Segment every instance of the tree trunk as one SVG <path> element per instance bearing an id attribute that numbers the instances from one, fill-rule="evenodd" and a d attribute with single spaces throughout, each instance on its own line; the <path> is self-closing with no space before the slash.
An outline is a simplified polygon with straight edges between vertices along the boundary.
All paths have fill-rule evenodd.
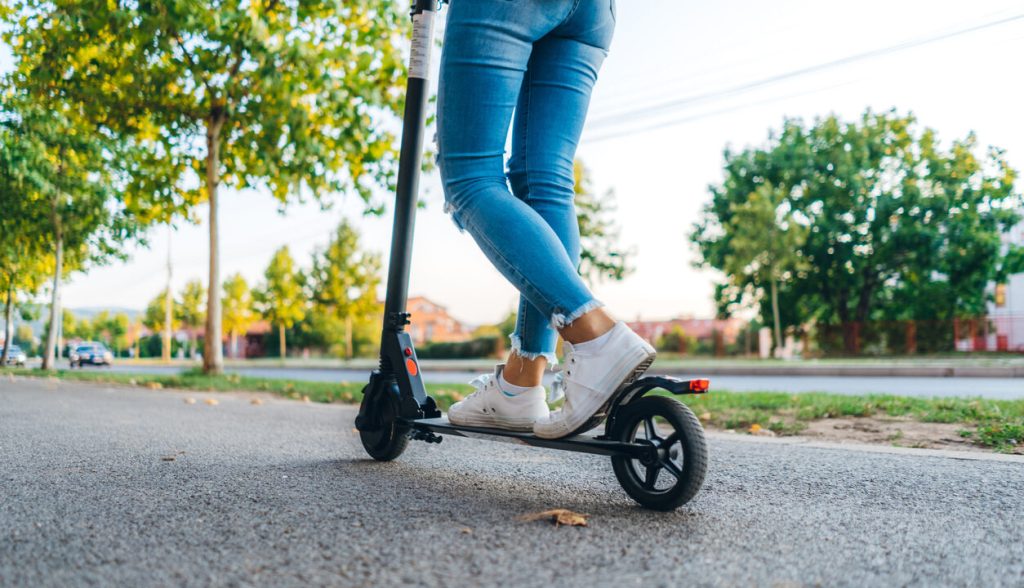
<path id="1" fill-rule="evenodd" d="M 283 362 L 286 357 L 286 331 L 285 327 L 282 322 L 279 326 L 279 351 L 280 357 Z"/>
<path id="2" fill-rule="evenodd" d="M 777 280 L 773 279 L 771 281 L 771 288 L 772 306 L 774 327 L 775 343 L 776 348 L 774 356 L 778 356 L 781 352 L 783 346 L 781 332 L 780 317 L 778 301 Z"/>
<path id="3" fill-rule="evenodd" d="M 223 369 L 220 275 L 219 258 L 218 207 L 217 193 L 218 189 L 220 161 L 220 132 L 224 122 L 223 113 L 215 113 L 207 122 L 206 186 L 208 195 L 210 236 L 209 249 L 209 279 L 205 336 L 205 346 L 203 360 L 205 374 L 221 374 Z"/>
<path id="4" fill-rule="evenodd" d="M 50 312 L 49 331 L 47 337 L 46 348 L 43 354 L 43 360 L 41 369 L 46 370 L 54 369 L 57 347 L 59 329 L 62 323 L 62 313 L 60 295 L 61 277 L 63 269 L 63 237 L 59 219 L 55 223 L 55 235 L 56 249 Z"/>
<path id="5" fill-rule="evenodd" d="M 171 295 L 170 284 L 168 283 L 167 295 L 165 299 L 164 326 L 162 340 L 161 356 L 164 363 L 170 363 L 172 351 L 172 323 L 173 319 L 172 312 L 173 300 Z"/>
<path id="6" fill-rule="evenodd" d="M 353 353 L 352 317 L 349 314 L 346 318 L 346 358 L 351 360 Z"/>
<path id="7" fill-rule="evenodd" d="M 13 289 L 14 277 L 12 274 L 9 278 L 8 287 L 6 295 L 4 317 L 5 315 L 5 337 L 2 352 L 0 352 L 0 367 L 6 366 L 9 355 L 9 352 L 14 330 L 12 321 L 13 311 L 13 299 L 14 293 Z"/>

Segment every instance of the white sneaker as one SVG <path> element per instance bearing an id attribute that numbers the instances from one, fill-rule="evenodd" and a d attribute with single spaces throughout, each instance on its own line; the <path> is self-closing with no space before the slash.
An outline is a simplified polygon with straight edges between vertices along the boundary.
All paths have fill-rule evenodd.
<path id="1" fill-rule="evenodd" d="M 549 409 L 545 401 L 545 390 L 542 384 L 517 394 L 510 395 L 499 387 L 499 376 L 506 364 L 502 363 L 495 366 L 495 372 L 481 375 L 469 381 L 478 388 L 467 397 L 451 406 L 448 412 L 449 422 L 456 425 L 496 428 L 528 432 L 532 430 L 534 422 L 549 415 Z"/>
<path id="2" fill-rule="evenodd" d="M 565 402 L 562 408 L 537 421 L 532 429 L 537 437 L 552 439 L 577 434 L 596 427 L 606 415 L 607 409 L 617 392 L 640 377 L 655 359 L 656 350 L 622 321 L 618 321 L 598 350 L 577 349 L 569 342 L 563 341 L 564 361 L 551 369 L 558 372 L 552 387 L 551 401 L 557 400 L 564 390 Z"/>

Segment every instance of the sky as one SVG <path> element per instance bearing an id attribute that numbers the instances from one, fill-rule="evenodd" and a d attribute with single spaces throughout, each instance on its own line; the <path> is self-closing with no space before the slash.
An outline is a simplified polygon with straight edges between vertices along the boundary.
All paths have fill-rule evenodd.
<path id="1" fill-rule="evenodd" d="M 672 0 L 618 1 L 616 34 L 594 91 L 586 130 L 577 154 L 590 171 L 596 191 L 615 190 L 621 247 L 636 247 L 635 272 L 623 281 L 596 283 L 592 291 L 614 317 L 625 320 L 711 316 L 713 284 L 723 276 L 712 269 L 693 267 L 696 254 L 687 237 L 709 196 L 708 185 L 722 181 L 723 149 L 763 145 L 770 129 L 779 128 L 787 116 L 807 119 L 834 114 L 852 122 L 868 108 L 916 114 L 920 124 L 936 129 L 945 144 L 974 130 L 981 144 L 1002 146 L 1015 169 L 1024 170 L 1024 81 L 1020 66 L 1024 50 L 1024 18 L 917 46 L 913 42 L 1024 14 L 1021 1 L 891 0 L 828 1 L 796 0 L 729 0 L 712 3 Z M 259 281 L 273 251 L 288 244 L 300 265 L 308 266 L 313 249 L 324 245 L 344 214 L 359 228 L 365 248 L 382 254 L 385 279 L 393 216 L 363 217 L 357 196 L 337 195 L 335 208 L 324 212 L 316 205 L 290 206 L 283 215 L 269 193 L 223 190 L 221 212 L 222 277 L 239 272 L 252 284 Z M 421 179 L 426 207 L 418 212 L 409 292 L 445 305 L 453 316 L 472 325 L 499 321 L 517 306 L 518 293 L 487 260 L 468 233 L 459 233 L 442 208 L 443 196 L 435 173 Z M 150 234 L 150 247 L 129 247 L 130 259 L 73 276 L 62 298 L 68 308 L 112 306 L 142 309 L 165 285 L 169 229 L 162 227 Z M 207 275 L 208 228 L 203 224 L 179 226 L 170 238 L 174 288 Z M 656 116 L 643 117 L 654 105 L 677 101 Z M 843 59 L 872 52 L 864 59 Z M 903 50 L 877 51 L 898 46 Z"/>

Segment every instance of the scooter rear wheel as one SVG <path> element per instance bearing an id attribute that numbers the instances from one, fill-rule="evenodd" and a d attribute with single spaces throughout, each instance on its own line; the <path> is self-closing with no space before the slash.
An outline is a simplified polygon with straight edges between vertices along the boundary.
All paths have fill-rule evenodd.
<path id="1" fill-rule="evenodd" d="M 379 461 L 391 461 L 400 456 L 405 450 L 409 442 L 408 428 L 399 425 L 399 397 L 397 391 L 379 390 L 372 389 L 371 384 L 364 387 L 362 404 L 366 405 L 359 410 L 367 416 L 368 426 L 365 430 L 360 430 L 360 438 L 364 448 L 371 457 Z"/>
<path id="2" fill-rule="evenodd" d="M 650 458 L 645 460 L 619 456 L 612 458 L 613 469 L 621 485 L 628 495 L 641 505 L 654 510 L 669 511 L 679 507 L 693 498 L 702 486 L 707 467 L 708 454 L 704 432 L 699 421 L 688 407 L 672 398 L 653 396 L 641 398 L 623 406 L 609 437 L 621 442 L 653 445 L 655 449 Z"/>

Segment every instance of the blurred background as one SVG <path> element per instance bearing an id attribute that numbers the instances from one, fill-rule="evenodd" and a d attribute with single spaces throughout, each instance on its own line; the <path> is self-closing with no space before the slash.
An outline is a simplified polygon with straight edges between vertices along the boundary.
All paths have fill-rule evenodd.
<path id="1" fill-rule="evenodd" d="M 1024 120 L 1019 57 L 1024 54 L 1024 11 L 1018 1 L 719 2 L 712 6 L 651 0 L 619 4 L 616 36 L 596 87 L 577 161 L 577 203 L 585 249 L 580 271 L 609 310 L 659 347 L 659 366 L 718 370 L 739 377 L 754 365 L 834 365 L 939 366 L 922 377 L 971 365 L 1009 379 L 1024 361 L 1024 254 L 1019 171 L 1024 165 Z M 303 5 L 260 1 L 223 5 L 18 1 L 3 2 L 0 266 L 4 360 L 38 366 L 110 365 L 143 369 L 272 370 L 268 357 L 331 369 L 372 366 L 378 351 L 409 32 L 405 7 L 381 1 Z M 480 360 L 448 368 L 446 378 L 491 365 L 507 352 L 519 295 L 443 212 L 437 172 L 428 153 L 415 236 L 410 292 L 411 332 L 423 359 Z M 812 388 L 845 391 L 843 383 L 818 381 Z M 1024 388 L 1006 378 L 999 393 Z M 443 46 L 443 10 L 436 30 Z"/>

